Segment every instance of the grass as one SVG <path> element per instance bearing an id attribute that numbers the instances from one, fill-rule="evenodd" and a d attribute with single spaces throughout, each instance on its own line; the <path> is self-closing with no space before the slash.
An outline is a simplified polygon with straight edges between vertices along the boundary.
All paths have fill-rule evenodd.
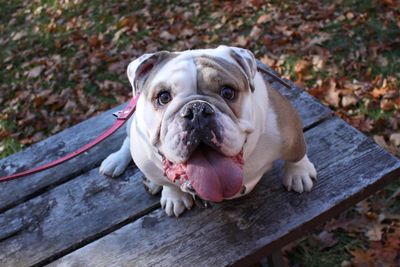
<path id="1" fill-rule="evenodd" d="M 343 231 L 338 231 L 335 233 L 335 237 L 339 242 L 333 247 L 329 249 L 321 250 L 321 246 L 315 239 L 314 235 L 309 235 L 305 237 L 298 241 L 298 245 L 295 250 L 288 253 L 290 260 L 294 263 L 299 263 L 299 266 L 314 267 L 324 267 L 341 266 L 342 262 L 350 260 L 349 249 L 359 247 L 367 247 L 368 243 L 364 240 L 358 236 L 350 235 Z"/>
<path id="2" fill-rule="evenodd" d="M 8 138 L 10 137 L 3 139 L 0 145 L 0 158 L 2 158 L 14 153 L 18 152 L 20 150 L 24 147 L 19 141 L 13 138 Z"/>

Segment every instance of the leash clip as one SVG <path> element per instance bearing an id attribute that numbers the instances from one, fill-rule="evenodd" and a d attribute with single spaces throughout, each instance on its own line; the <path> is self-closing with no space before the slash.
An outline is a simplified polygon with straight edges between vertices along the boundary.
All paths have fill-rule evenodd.
<path id="1" fill-rule="evenodd" d="M 126 119 L 129 115 L 130 111 L 125 109 L 112 113 L 114 114 L 111 114 L 117 118 L 117 119 L 126 120 Z"/>
<path id="2" fill-rule="evenodd" d="M 121 110 L 114 113 L 113 114 L 116 118 L 117 116 L 117 120 L 125 120 L 129 119 L 134 112 L 135 111 L 136 103 L 139 97 L 139 94 L 138 94 L 131 100 L 125 108 Z"/>

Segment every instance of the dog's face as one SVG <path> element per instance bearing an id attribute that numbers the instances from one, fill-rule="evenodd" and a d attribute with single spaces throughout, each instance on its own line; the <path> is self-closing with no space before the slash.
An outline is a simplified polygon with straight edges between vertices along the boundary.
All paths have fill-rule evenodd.
<path id="1" fill-rule="evenodd" d="M 173 183 L 179 183 L 182 190 L 198 194 L 201 198 L 211 201 L 219 201 L 233 196 L 239 192 L 242 186 L 243 178 L 243 151 L 247 137 L 254 127 L 250 110 L 252 92 L 254 88 L 253 81 L 256 69 L 254 57 L 249 51 L 237 48 L 231 48 L 223 46 L 212 50 L 197 50 L 178 53 L 161 52 L 151 55 L 146 55 L 130 64 L 128 68 L 128 75 L 136 93 L 141 94 L 136 110 L 137 126 L 158 154 L 162 154 L 165 174 Z"/>

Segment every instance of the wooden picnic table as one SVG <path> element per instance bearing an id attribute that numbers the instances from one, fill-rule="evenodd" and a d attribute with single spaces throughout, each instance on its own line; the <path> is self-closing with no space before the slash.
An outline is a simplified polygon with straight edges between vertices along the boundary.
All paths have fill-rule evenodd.
<path id="1" fill-rule="evenodd" d="M 312 191 L 301 194 L 286 191 L 281 184 L 282 162 L 278 161 L 251 193 L 245 197 L 211 205 L 206 209 L 196 207 L 179 218 L 170 218 L 160 209 L 159 196 L 151 196 L 144 191 L 141 172 L 133 165 L 118 179 L 107 178 L 99 174 L 98 167 L 102 160 L 120 147 L 126 130 L 120 130 L 101 144 L 84 154 L 52 169 L 17 180 L 0 184 L 0 266 L 190 266 L 220 266 L 233 265 L 246 266 L 278 251 L 281 247 L 305 234 L 317 225 L 338 214 L 400 176 L 400 161 L 377 145 L 370 139 L 333 114 L 331 110 L 321 104 L 314 98 L 288 81 L 292 87 L 288 89 L 271 79 L 273 86 L 290 99 L 302 117 L 309 156 L 318 171 L 318 179 Z M 4 159 L 0 160 L 0 177 L 48 162 L 73 151 L 97 136 L 110 126 L 114 120 L 111 114 L 122 107 L 120 106 L 65 130 Z M 268 68 L 260 63 L 259 68 Z"/>

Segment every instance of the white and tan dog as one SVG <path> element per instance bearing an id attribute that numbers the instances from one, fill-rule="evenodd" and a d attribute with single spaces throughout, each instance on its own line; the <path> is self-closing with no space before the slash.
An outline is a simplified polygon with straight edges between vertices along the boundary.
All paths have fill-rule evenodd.
<path id="1" fill-rule="evenodd" d="M 311 190 L 313 183 L 312 178 L 316 178 L 316 171 L 306 154 L 306 145 L 304 140 L 300 118 L 290 103 L 264 80 L 262 74 L 257 71 L 255 58 L 249 50 L 233 47 L 221 46 L 215 49 L 191 50 L 180 52 L 161 52 L 143 55 L 128 66 L 128 77 L 133 89 L 133 94 L 141 93 L 135 113 L 128 125 L 128 135 L 119 151 L 112 154 L 101 164 L 100 173 L 113 177 L 121 174 L 132 159 L 145 176 L 144 182 L 149 192 L 155 194 L 162 189 L 161 204 L 169 216 L 173 214 L 179 216 L 186 208 L 190 209 L 193 204 L 192 194 L 205 200 L 215 202 L 239 197 L 251 191 L 266 171 L 270 169 L 274 161 L 281 158 L 285 160 L 285 174 L 282 181 L 288 190 L 300 192 Z"/>

